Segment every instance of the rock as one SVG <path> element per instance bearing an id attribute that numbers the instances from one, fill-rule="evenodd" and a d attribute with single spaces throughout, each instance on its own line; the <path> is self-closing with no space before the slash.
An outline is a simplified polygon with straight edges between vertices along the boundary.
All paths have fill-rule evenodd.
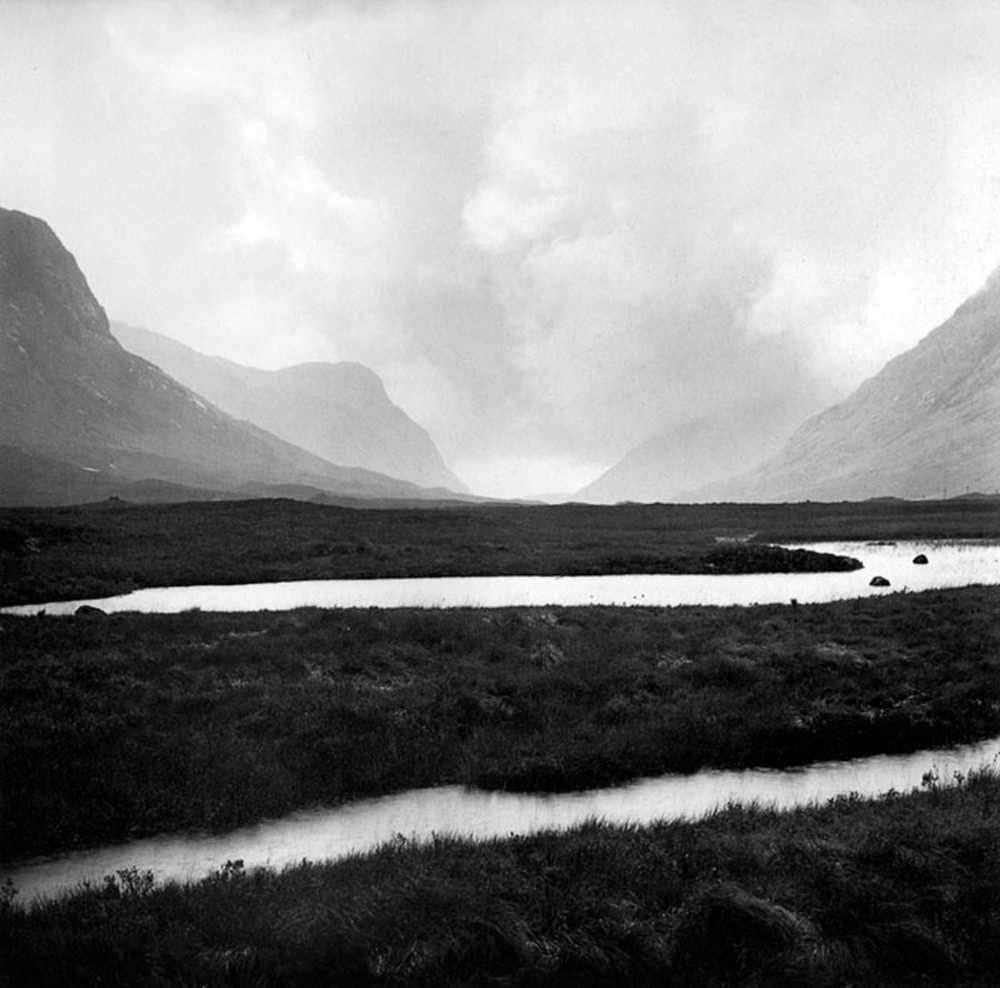
<path id="1" fill-rule="evenodd" d="M 107 615 L 105 611 L 92 605 L 88 605 L 84 604 L 77 608 L 75 612 L 75 616 L 92 617 L 106 617 Z"/>
<path id="2" fill-rule="evenodd" d="M 878 587 L 887 587 L 891 585 L 889 580 L 885 577 L 876 575 L 869 581 L 869 586 Z"/>
<path id="3" fill-rule="evenodd" d="M 815 654 L 817 659 L 834 668 L 851 669 L 863 669 L 871 667 L 872 662 L 852 647 L 834 641 L 819 642 L 815 647 Z"/>
<path id="4" fill-rule="evenodd" d="M 530 657 L 534 664 L 543 669 L 549 669 L 562 665 L 568 658 L 559 646 L 546 640 L 531 650 Z"/>
<path id="5" fill-rule="evenodd" d="M 671 652 L 664 652 L 655 664 L 655 668 L 663 670 L 672 671 L 688 666 L 692 664 L 692 660 L 687 656 Z"/>
<path id="6" fill-rule="evenodd" d="M 916 556 L 912 559 L 913 564 L 920 565 L 924 565 L 928 564 L 928 560 L 927 556 L 921 553 Z"/>

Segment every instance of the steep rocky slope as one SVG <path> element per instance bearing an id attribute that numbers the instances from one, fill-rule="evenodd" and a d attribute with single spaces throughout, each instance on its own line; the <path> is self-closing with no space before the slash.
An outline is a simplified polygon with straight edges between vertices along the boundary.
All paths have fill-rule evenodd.
<path id="1" fill-rule="evenodd" d="M 45 221 L 14 210 L 0 209 L 0 444 L 123 481 L 150 478 L 199 487 L 231 489 L 250 482 L 310 484 L 320 489 L 353 496 L 412 497 L 428 494 L 423 488 L 370 471 L 336 466 L 251 425 L 227 415 L 147 361 L 124 350 L 110 333 L 107 318 L 75 261 Z M 38 471 L 40 477 L 53 473 L 50 468 Z M 40 500 L 47 494 L 44 489 L 35 492 Z"/>
<path id="2" fill-rule="evenodd" d="M 966 491 L 993 492 L 1000 486 L 1000 270 L 949 318 L 911 349 L 898 356 L 845 400 L 806 421 L 775 456 L 749 473 L 699 491 L 703 499 L 769 500 L 854 500 L 877 496 L 920 498 L 960 494 Z"/>
<path id="3" fill-rule="evenodd" d="M 448 469 L 428 433 L 391 402 L 378 375 L 358 363 L 307 363 L 275 371 L 260 370 L 217 357 L 210 357 L 162 335 L 147 330 L 114 322 L 111 331 L 126 349 L 154 363 L 170 375 L 233 416 L 247 420 L 333 463 L 376 470 L 425 486 L 465 490 L 461 481 Z"/>

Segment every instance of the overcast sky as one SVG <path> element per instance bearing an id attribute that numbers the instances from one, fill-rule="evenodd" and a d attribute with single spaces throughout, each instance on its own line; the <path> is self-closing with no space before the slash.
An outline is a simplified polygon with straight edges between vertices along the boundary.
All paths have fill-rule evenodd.
<path id="1" fill-rule="evenodd" d="M 380 372 L 393 398 L 430 431 L 452 467 L 478 491 L 511 495 L 576 489 L 654 431 L 708 414 L 748 415 L 778 407 L 789 423 L 850 389 L 941 321 L 1000 264 L 1000 3 L 684 2 L 459 0 L 312 3 L 78 2 L 6 0 L 0 4 L 0 204 L 45 217 L 77 259 L 111 317 L 165 333 L 206 352 L 273 369 L 304 360 L 358 360 Z"/>

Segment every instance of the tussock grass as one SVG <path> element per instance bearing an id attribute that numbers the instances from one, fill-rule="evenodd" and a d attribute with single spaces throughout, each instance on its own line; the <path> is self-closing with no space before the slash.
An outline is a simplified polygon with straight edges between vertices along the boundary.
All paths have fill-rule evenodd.
<path id="1" fill-rule="evenodd" d="M 946 789 L 931 781 L 923 792 L 871 802 L 850 798 L 785 814 L 734 807 L 697 824 L 673 823 L 644 828 L 590 824 L 570 832 L 477 843 L 446 839 L 415 847 L 399 840 L 372 854 L 332 864 L 306 864 L 278 873 L 230 867 L 197 884 L 150 889 L 132 875 L 26 912 L 8 906 L 0 916 L 0 967 L 9 985 L 121 984 L 458 986 L 463 985 L 995 985 L 1000 977 L 1000 779 L 983 772 Z"/>
<path id="2" fill-rule="evenodd" d="M 767 550 L 760 543 L 833 539 L 980 538 L 1000 536 L 1000 505 L 991 501 L 915 502 L 770 505 L 462 506 L 427 509 L 364 510 L 285 500 L 155 505 L 104 504 L 50 509 L 0 509 L 0 603 L 9 604 L 106 596 L 142 587 L 316 579 L 455 575 L 763 572 L 832 569 L 844 563 Z M 715 542 L 756 532 L 750 544 Z"/>
<path id="3" fill-rule="evenodd" d="M 7 859 L 188 828 L 223 830 L 304 807 L 442 783 L 538 791 L 598 787 L 648 775 L 706 767 L 777 766 L 938 746 L 984 738 L 1000 730 L 1000 589 L 973 588 L 797 607 L 633 609 L 627 608 L 303 611 L 251 614 L 114 615 L 107 618 L 0 618 L 0 795 L 0 844 Z"/>

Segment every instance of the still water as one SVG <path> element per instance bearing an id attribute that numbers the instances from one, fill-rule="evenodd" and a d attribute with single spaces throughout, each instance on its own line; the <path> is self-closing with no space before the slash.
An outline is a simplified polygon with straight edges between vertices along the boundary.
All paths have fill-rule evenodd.
<path id="1" fill-rule="evenodd" d="M 480 839 L 569 827 L 595 818 L 617 823 L 698 818 L 730 802 L 759 803 L 785 809 L 854 792 L 866 796 L 918 787 L 925 773 L 934 770 L 942 780 L 1000 759 L 999 738 L 960 748 L 819 764 L 791 770 L 704 771 L 688 776 L 671 775 L 614 788 L 566 794 L 527 795 L 442 787 L 414 791 L 333 808 L 305 811 L 223 835 L 168 835 L 0 868 L 0 878 L 9 875 L 20 890 L 20 903 L 58 894 L 126 867 L 152 870 L 158 879 L 194 880 L 234 859 L 243 859 L 246 867 L 281 867 L 306 859 L 334 859 L 374 848 L 399 835 L 419 841 L 440 833 Z M 742 605 L 788 601 L 819 602 L 893 592 L 1000 583 L 1000 544 L 981 542 L 922 542 L 809 544 L 801 547 L 858 557 L 865 569 L 847 573 L 574 577 L 490 577 L 300 582 L 227 586 L 155 588 L 106 599 L 6 608 L 7 613 L 69 614 L 86 602 L 108 611 L 178 612 L 191 608 L 222 611 L 277 610 L 305 606 L 346 607 L 476 607 L 604 604 L 665 606 L 687 604 Z M 889 589 L 868 587 L 876 573 L 891 580 Z M 929 565 L 913 565 L 916 553 L 927 554 Z"/>
<path id="2" fill-rule="evenodd" d="M 818 543 L 789 546 L 856 557 L 864 564 L 864 569 L 843 573 L 719 575 L 511 576 L 302 581 L 237 585 L 151 588 L 109 598 L 7 607 L 2 613 L 70 615 L 82 604 L 91 604 L 108 612 L 127 611 L 174 613 L 194 608 L 209 611 L 285 610 L 300 607 L 465 607 L 617 605 L 743 605 L 787 602 L 793 597 L 803 603 L 815 603 L 906 590 L 914 591 L 1000 582 L 1000 544 L 975 541 L 921 542 L 883 544 L 851 542 Z M 889 578 L 890 588 L 871 588 L 868 584 L 874 574 Z M 929 565 L 917 566 L 911 561 L 918 552 L 928 555 Z"/>
<path id="3" fill-rule="evenodd" d="M 707 770 L 686 776 L 673 775 L 641 780 L 619 787 L 564 794 L 535 795 L 477 791 L 456 786 L 422 789 L 327 809 L 300 811 L 281 819 L 219 835 L 169 835 L 33 861 L 0 871 L 0 878 L 9 875 L 20 892 L 17 901 L 28 905 L 39 897 L 50 897 L 128 866 L 152 870 L 158 880 L 195 880 L 235 859 L 243 859 L 246 868 L 263 867 L 280 868 L 304 860 L 331 860 L 370 850 L 398 836 L 424 841 L 436 834 L 482 839 L 571 827 L 596 818 L 614 823 L 646 824 L 659 820 L 698 819 L 729 803 L 754 803 L 786 809 L 853 793 L 872 797 L 893 789 L 904 792 L 920 786 L 925 773 L 934 771 L 942 782 L 953 781 L 955 773 L 995 764 L 1000 756 L 1000 737 L 982 743 L 941 750 L 816 764 L 796 769 Z"/>

